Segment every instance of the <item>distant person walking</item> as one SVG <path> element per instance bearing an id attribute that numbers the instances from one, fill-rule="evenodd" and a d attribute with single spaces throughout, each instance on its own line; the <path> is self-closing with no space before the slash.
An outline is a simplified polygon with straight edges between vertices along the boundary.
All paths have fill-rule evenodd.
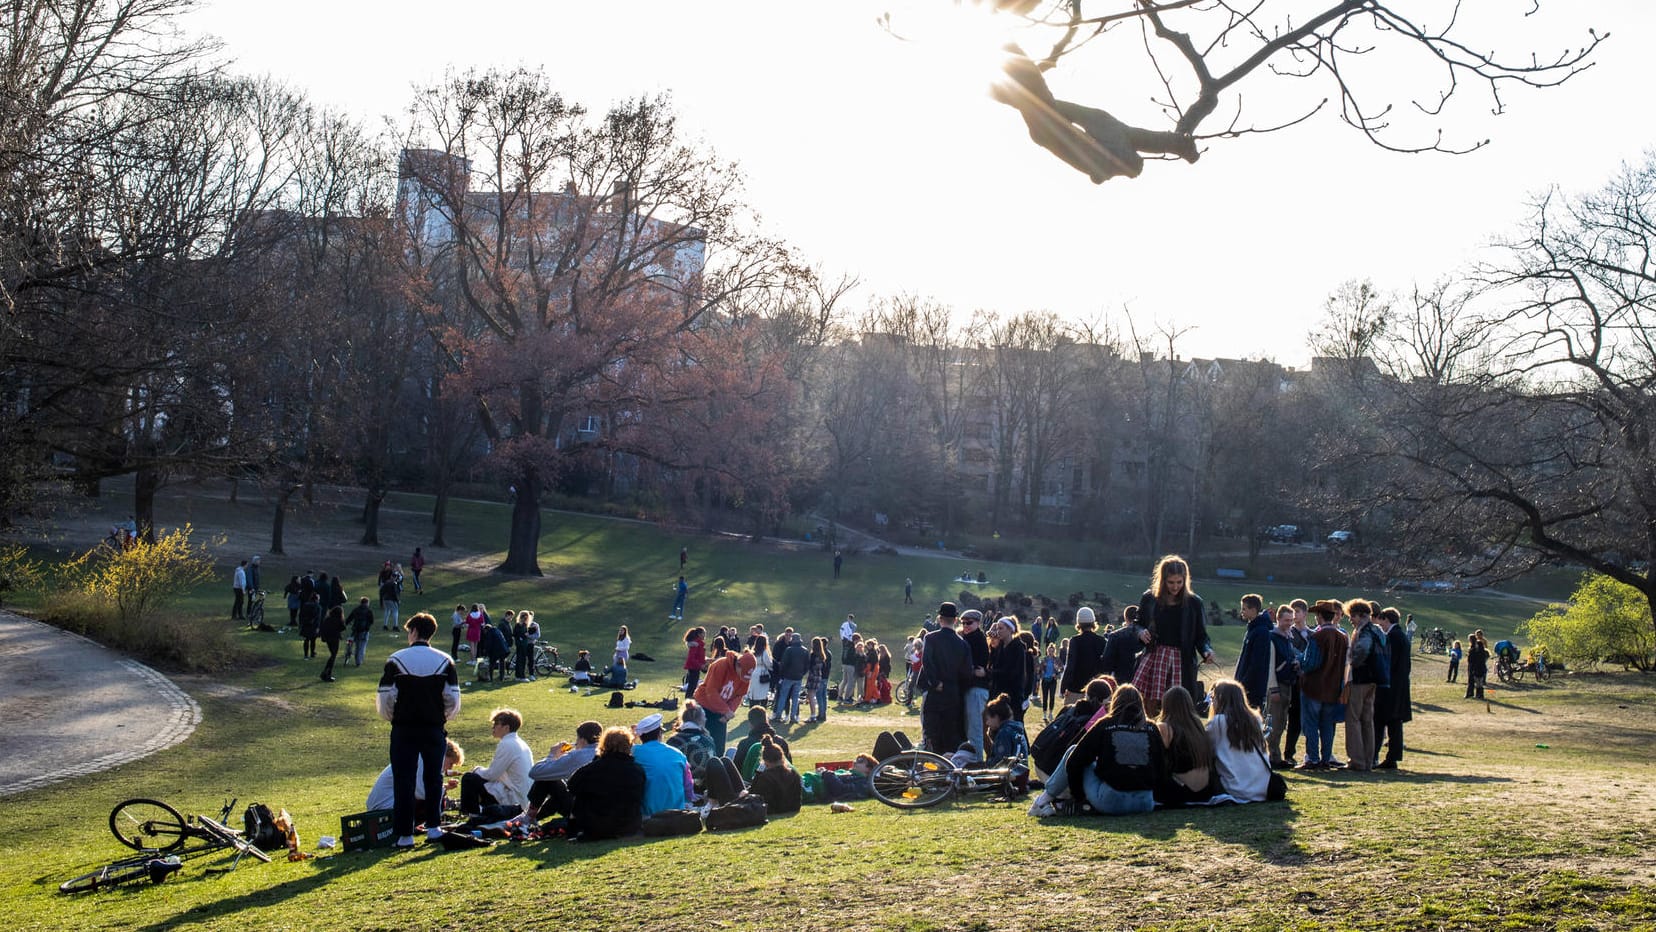
<path id="1" fill-rule="evenodd" d="M 320 632 L 321 639 L 329 650 L 329 657 L 320 675 L 320 679 L 326 682 L 334 682 L 333 670 L 339 652 L 341 637 L 345 629 L 344 615 L 341 607 L 336 606 L 329 609 L 322 622 Z"/>
<path id="2" fill-rule="evenodd" d="M 410 566 L 414 588 L 417 594 L 423 593 L 421 575 L 426 563 L 421 547 L 416 547 L 410 560 Z"/>
<path id="3" fill-rule="evenodd" d="M 843 556 L 841 552 L 836 550 L 833 557 L 833 579 L 837 580 L 840 579 L 843 560 Z"/>
<path id="4" fill-rule="evenodd" d="M 682 575 L 685 571 L 687 566 L 688 554 L 687 546 L 681 548 L 679 555 L 680 569 Z"/>
<path id="5" fill-rule="evenodd" d="M 914 601 L 912 594 L 913 588 L 913 583 L 912 578 L 906 578 L 904 585 L 904 605 L 913 605 Z"/>
<path id="6" fill-rule="evenodd" d="M 400 602 L 401 582 L 394 574 L 386 577 L 379 587 L 379 599 L 382 612 L 382 620 L 385 630 L 389 631 L 400 627 Z"/>
<path id="7" fill-rule="evenodd" d="M 689 587 L 684 576 L 680 575 L 674 588 L 675 599 L 668 619 L 682 621 Z"/>

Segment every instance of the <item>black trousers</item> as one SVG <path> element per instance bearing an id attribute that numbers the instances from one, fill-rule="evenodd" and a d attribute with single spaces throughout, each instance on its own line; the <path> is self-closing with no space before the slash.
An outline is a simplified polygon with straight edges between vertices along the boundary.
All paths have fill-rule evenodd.
<path id="1" fill-rule="evenodd" d="M 567 818 L 571 815 L 573 799 L 566 782 L 562 780 L 535 780 L 528 793 L 529 804 L 536 810 L 538 816 L 543 818 L 556 814 Z"/>
<path id="2" fill-rule="evenodd" d="M 1289 688 L 1289 701 L 1287 713 L 1287 722 L 1285 738 L 1286 743 L 1282 751 L 1285 758 L 1292 758 L 1296 757 L 1295 749 L 1301 736 L 1301 699 L 1299 686 L 1297 684 Z"/>
<path id="3" fill-rule="evenodd" d="M 966 740 L 965 706 L 959 697 L 953 697 L 955 701 L 945 701 L 935 690 L 926 694 L 922 710 L 923 745 L 925 749 L 946 756 L 957 750 Z"/>
<path id="4" fill-rule="evenodd" d="M 445 750 L 446 730 L 441 726 L 411 726 L 394 724 L 391 731 L 390 750 L 394 798 L 394 829 L 399 838 L 413 835 L 416 816 L 415 782 L 418 768 L 423 760 L 424 796 L 423 812 L 417 814 L 426 826 L 437 826 L 441 820 L 441 803 L 443 792 L 443 757 Z"/>
<path id="5" fill-rule="evenodd" d="M 499 805 L 500 801 L 494 798 L 487 789 L 485 779 L 474 772 L 468 772 L 460 778 L 460 807 L 462 812 L 469 815 L 476 815 L 486 806 Z"/>

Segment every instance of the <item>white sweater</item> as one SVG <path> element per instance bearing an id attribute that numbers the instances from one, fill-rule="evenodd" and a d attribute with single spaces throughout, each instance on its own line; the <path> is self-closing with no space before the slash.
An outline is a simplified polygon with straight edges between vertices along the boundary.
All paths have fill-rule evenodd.
<path id="1" fill-rule="evenodd" d="M 1269 782 L 1270 770 L 1263 756 L 1252 750 L 1241 750 L 1231 747 L 1226 737 L 1226 718 L 1222 713 L 1213 715 L 1207 724 L 1206 729 L 1214 750 L 1216 764 L 1224 792 L 1240 801 L 1265 801 Z"/>
<path id="2" fill-rule="evenodd" d="M 529 772 L 534 763 L 533 752 L 517 732 L 511 732 L 500 740 L 489 766 L 474 768 L 474 772 L 485 779 L 488 792 L 502 805 L 528 806 L 528 793 L 532 783 Z"/>

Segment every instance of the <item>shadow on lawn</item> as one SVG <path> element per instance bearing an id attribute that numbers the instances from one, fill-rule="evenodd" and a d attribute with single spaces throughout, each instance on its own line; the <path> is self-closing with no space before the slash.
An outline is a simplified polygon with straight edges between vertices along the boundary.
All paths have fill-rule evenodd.
<path id="1" fill-rule="evenodd" d="M 179 914 L 156 919 L 151 924 L 137 928 L 139 932 L 156 932 L 177 927 L 182 921 L 197 922 L 204 920 L 235 915 L 243 910 L 273 905 L 283 902 L 296 893 L 305 893 L 333 882 L 344 875 L 378 864 L 385 859 L 395 859 L 401 867 L 429 868 L 429 860 L 441 852 L 440 848 L 422 846 L 413 853 L 393 852 L 387 849 L 330 855 L 305 862 L 311 869 L 304 875 L 234 897 L 213 900 L 188 907 Z M 212 883 L 217 875 L 197 874 L 197 882 Z M 238 870 L 247 870 L 260 866 L 248 859 Z"/>

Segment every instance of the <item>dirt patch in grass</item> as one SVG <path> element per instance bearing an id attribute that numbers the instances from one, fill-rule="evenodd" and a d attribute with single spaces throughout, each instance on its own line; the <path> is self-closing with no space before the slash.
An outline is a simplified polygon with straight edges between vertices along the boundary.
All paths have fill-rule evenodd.
<path id="1" fill-rule="evenodd" d="M 226 683 L 210 677 L 178 675 L 171 679 L 194 697 L 221 700 L 246 708 L 254 708 L 263 713 L 296 714 L 301 710 L 288 699 L 265 690 Z"/>

